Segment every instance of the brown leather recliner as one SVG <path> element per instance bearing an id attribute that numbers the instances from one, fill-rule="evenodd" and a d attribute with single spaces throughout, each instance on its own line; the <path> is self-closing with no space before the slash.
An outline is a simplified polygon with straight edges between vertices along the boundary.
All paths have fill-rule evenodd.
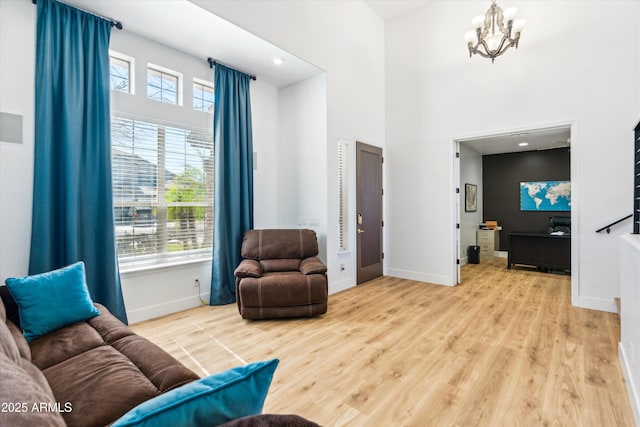
<path id="1" fill-rule="evenodd" d="M 323 262 L 318 258 L 318 246 L 315 231 L 306 229 L 266 229 L 262 230 L 250 230 L 244 235 L 241 253 L 243 259 L 235 271 L 236 283 L 236 296 L 240 314 L 245 319 L 256 319 L 299 317 L 309 317 L 325 313 L 327 309 L 328 292 L 327 269 Z"/>

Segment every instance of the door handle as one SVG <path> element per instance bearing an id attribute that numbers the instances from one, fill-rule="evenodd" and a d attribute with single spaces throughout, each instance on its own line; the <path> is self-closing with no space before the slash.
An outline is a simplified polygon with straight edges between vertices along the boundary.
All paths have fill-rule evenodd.
<path id="1" fill-rule="evenodd" d="M 364 230 L 358 228 L 357 231 L 358 234 L 361 234 L 365 232 Z"/>

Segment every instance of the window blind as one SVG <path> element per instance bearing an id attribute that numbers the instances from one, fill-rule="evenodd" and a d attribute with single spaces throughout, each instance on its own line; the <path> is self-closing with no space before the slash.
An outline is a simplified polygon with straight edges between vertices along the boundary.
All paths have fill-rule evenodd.
<path id="1" fill-rule="evenodd" d="M 176 257 L 195 256 L 210 256 L 213 237 L 213 140 L 211 134 L 201 130 L 188 129 L 159 123 L 114 116 L 111 123 L 112 141 L 112 159 L 113 191 L 118 255 L 121 263 L 153 263 L 172 262 Z"/>
<path id="2" fill-rule="evenodd" d="M 340 140 L 338 143 L 338 205 L 338 243 L 340 252 L 348 250 L 347 222 L 348 216 L 347 182 L 346 170 L 347 164 L 347 144 Z"/>

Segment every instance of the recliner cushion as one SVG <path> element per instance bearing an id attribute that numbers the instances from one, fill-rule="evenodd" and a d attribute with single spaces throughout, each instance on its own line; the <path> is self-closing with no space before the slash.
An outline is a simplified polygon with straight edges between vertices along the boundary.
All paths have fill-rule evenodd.
<path id="1" fill-rule="evenodd" d="M 239 297 L 243 307 L 276 307 L 297 306 L 327 302 L 328 292 L 326 278 L 322 275 L 304 275 L 299 272 L 290 272 L 285 274 L 277 273 L 267 273 L 261 278 L 243 278 L 239 284 Z"/>
<path id="2" fill-rule="evenodd" d="M 244 234 L 241 254 L 243 258 L 248 258 L 257 260 L 272 259 L 291 259 L 296 258 L 303 259 L 309 257 L 318 255 L 318 247 L 316 234 L 313 230 L 307 229 L 265 229 L 263 230 L 249 230 Z"/>
<path id="3" fill-rule="evenodd" d="M 300 271 L 301 259 L 265 259 L 260 261 L 262 267 L 263 273 L 274 272 Z"/>

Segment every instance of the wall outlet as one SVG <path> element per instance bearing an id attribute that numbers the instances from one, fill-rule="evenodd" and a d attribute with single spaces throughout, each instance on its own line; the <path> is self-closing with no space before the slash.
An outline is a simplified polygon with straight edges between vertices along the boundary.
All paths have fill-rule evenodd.
<path id="1" fill-rule="evenodd" d="M 196 277 L 194 279 L 194 287 L 199 287 L 200 285 L 199 279 L 200 278 Z"/>

